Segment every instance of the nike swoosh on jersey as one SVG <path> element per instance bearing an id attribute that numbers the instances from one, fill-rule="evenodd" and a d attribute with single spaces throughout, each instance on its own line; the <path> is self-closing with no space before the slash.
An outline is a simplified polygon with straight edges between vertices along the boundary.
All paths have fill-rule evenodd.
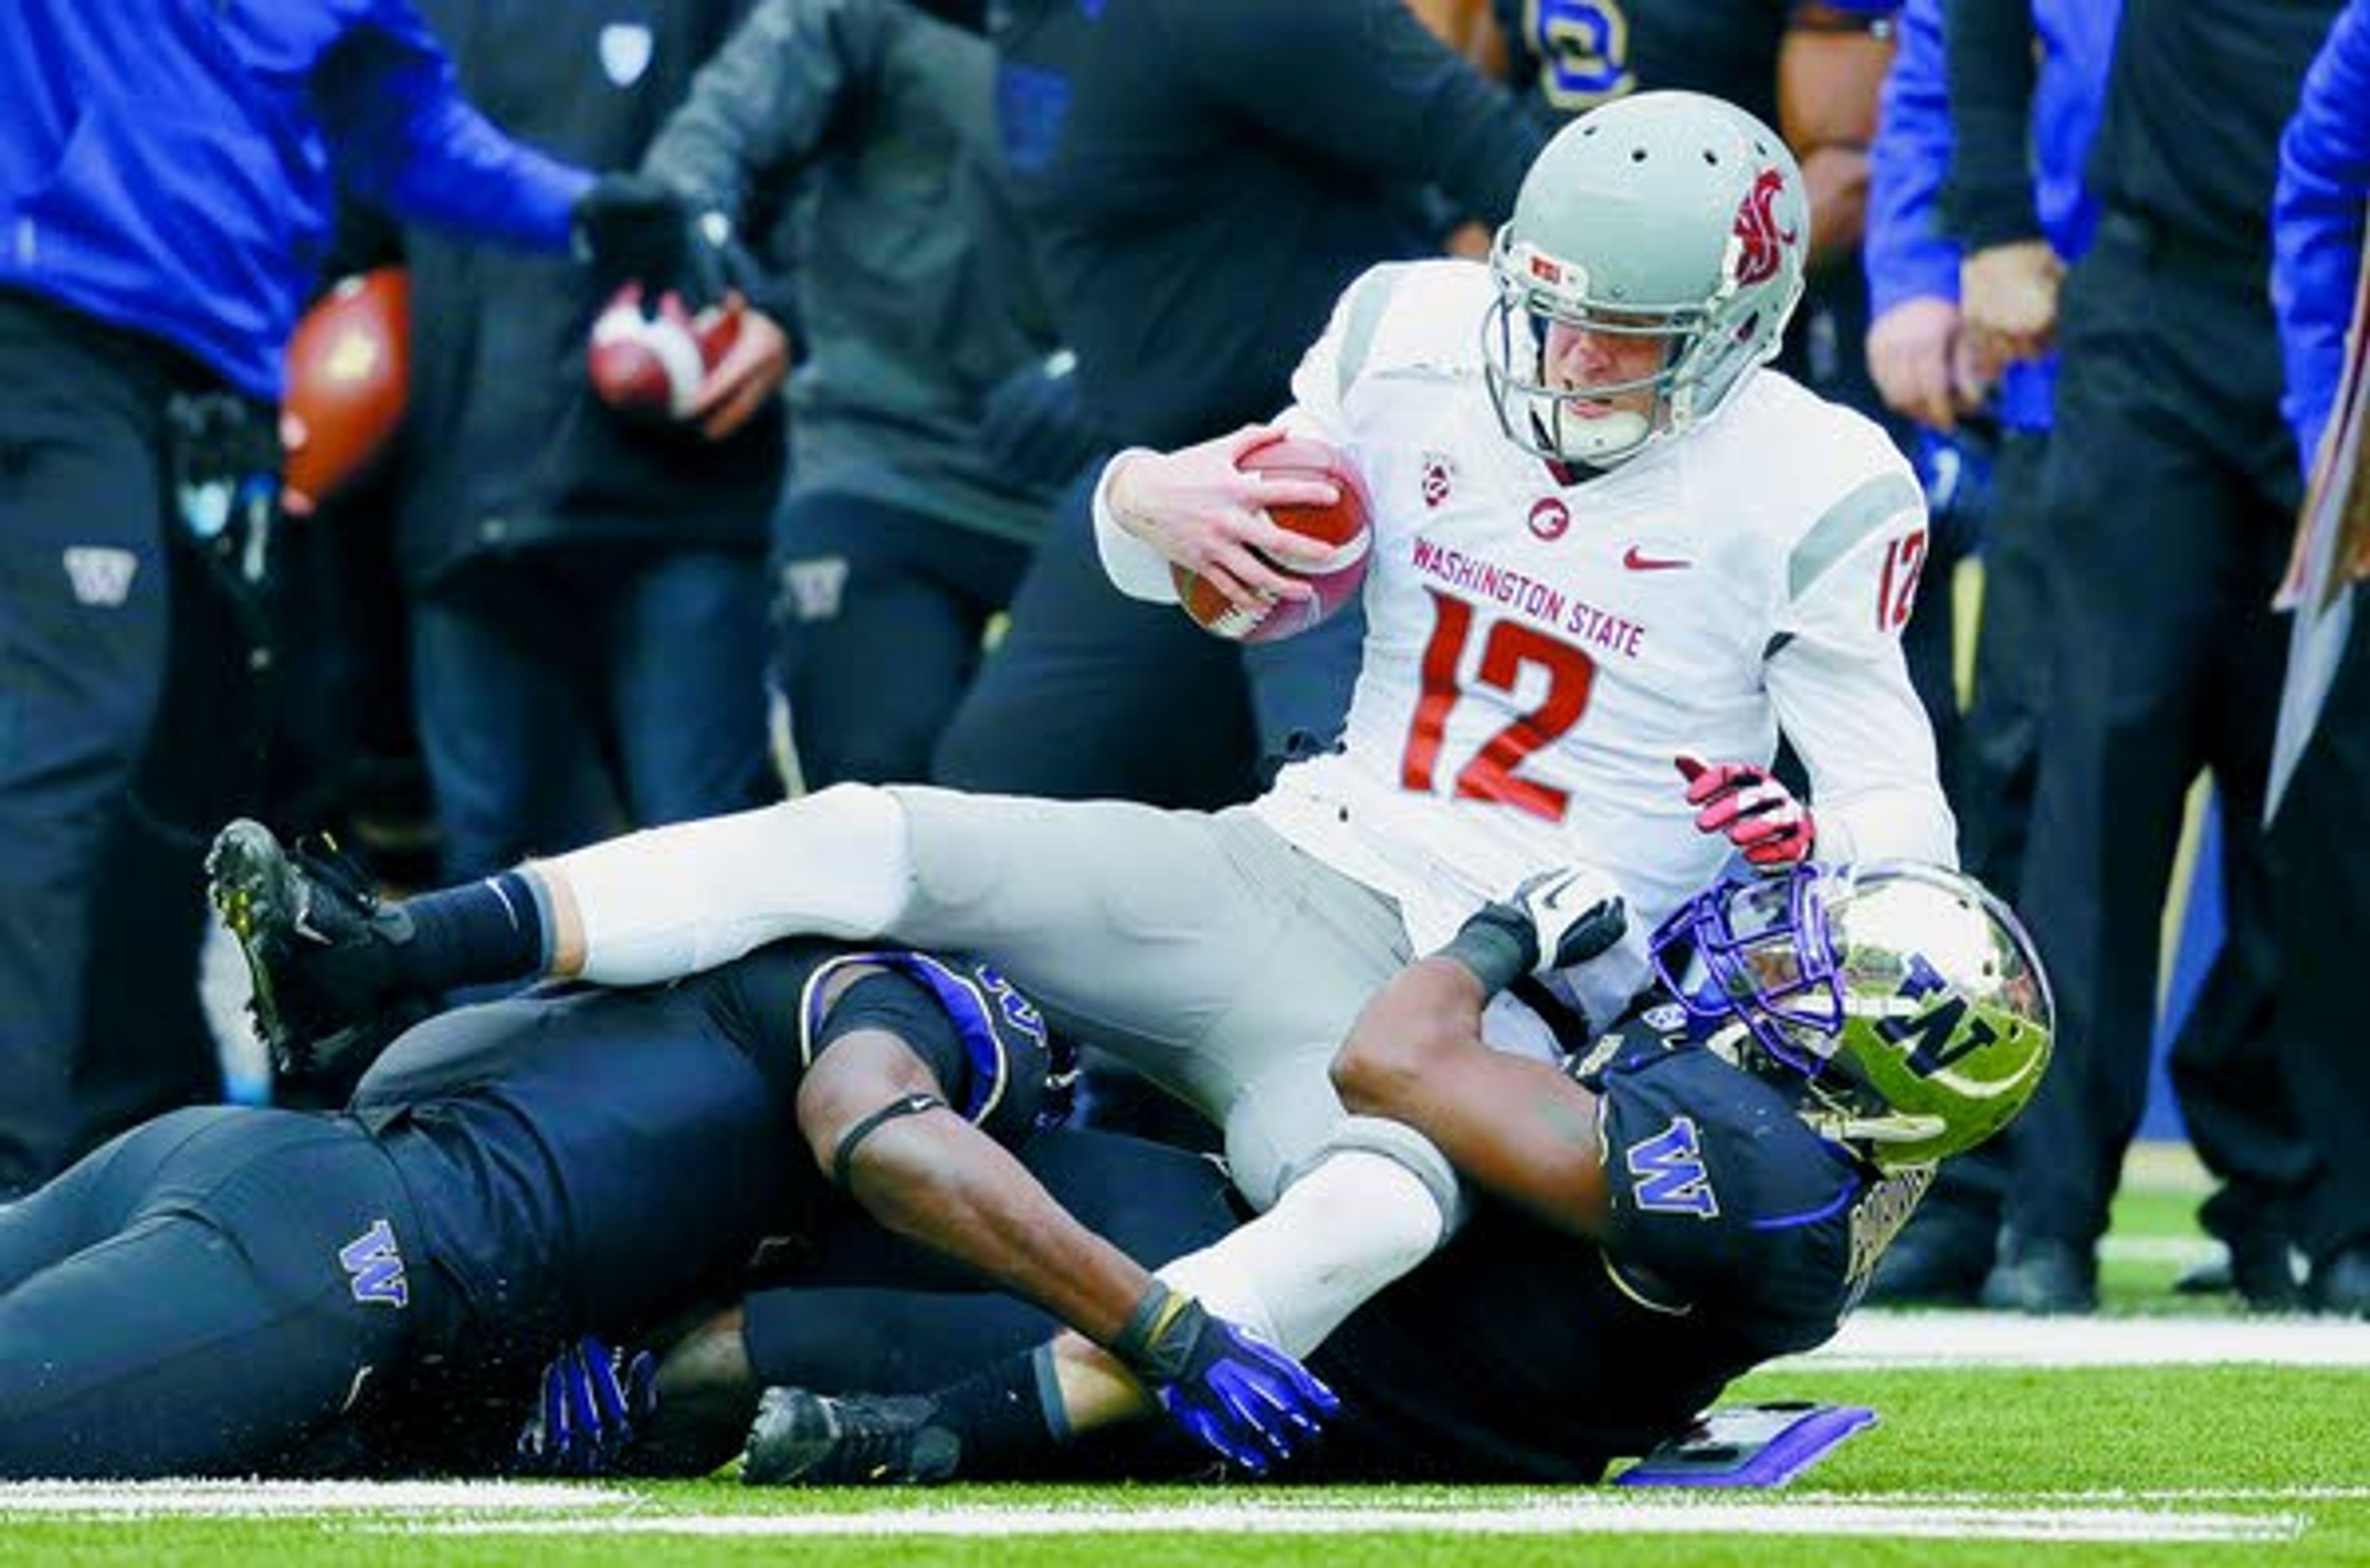
<path id="1" fill-rule="evenodd" d="M 1631 545 L 1622 558 L 1623 567 L 1634 571 L 1656 571 L 1680 569 L 1691 567 L 1693 563 L 1684 558 L 1648 556 L 1637 545 Z"/>

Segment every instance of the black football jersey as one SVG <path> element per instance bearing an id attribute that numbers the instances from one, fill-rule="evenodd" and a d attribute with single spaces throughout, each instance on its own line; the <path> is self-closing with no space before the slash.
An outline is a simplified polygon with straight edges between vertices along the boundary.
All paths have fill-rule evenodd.
<path id="1" fill-rule="evenodd" d="M 478 1317 L 523 1346 L 589 1330 L 627 1335 L 709 1289 L 731 1287 L 764 1240 L 802 1230 L 826 1189 L 795 1123 L 795 1093 L 817 1047 L 819 983 L 834 967 L 860 958 L 898 969 L 926 986 L 956 1024 L 950 1039 L 922 1043 L 951 1106 L 1008 1144 L 1027 1136 L 1045 1110 L 1053 1059 L 1034 1008 L 984 967 L 903 953 L 854 954 L 842 944 L 800 941 L 776 944 L 708 973 L 643 990 L 577 987 L 453 1011 L 408 1032 L 365 1075 L 350 1107 L 394 1153 L 441 1265 L 454 1277 Z"/>
<path id="2" fill-rule="evenodd" d="M 1789 0 L 1492 0 L 1507 46 L 1510 81 L 1536 111 L 1555 124 L 1613 99 L 1641 90 L 1687 89 L 1729 99 L 1773 126 L 1776 122 L 1776 65 L 1789 7 Z"/>
<path id="3" fill-rule="evenodd" d="M 1923 1194 L 1929 1172 L 1883 1176 L 1812 1132 L 1786 1094 L 1686 1038 L 1674 1007 L 1635 1018 L 1573 1064 L 1573 1074 L 1598 1093 L 1612 1221 L 1603 1244 L 1563 1234 L 1499 1206 L 1484 1204 L 1442 1253 L 1355 1315 L 1313 1359 L 1352 1412 L 1329 1436 L 1323 1466 L 1342 1480 L 1387 1473 L 1407 1479 L 1595 1480 L 1612 1459 L 1639 1454 L 1684 1429 L 1734 1378 L 1768 1358 L 1813 1347 L 1830 1336 L 1862 1288 L 1877 1257 Z"/>

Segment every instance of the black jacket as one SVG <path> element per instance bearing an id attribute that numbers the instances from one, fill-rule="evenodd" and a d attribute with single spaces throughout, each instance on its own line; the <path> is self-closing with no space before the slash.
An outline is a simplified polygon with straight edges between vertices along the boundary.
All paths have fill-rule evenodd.
<path id="1" fill-rule="evenodd" d="M 1202 440 L 1283 406 L 1293 366 L 1322 329 L 1337 294 L 1373 263 L 1437 250 L 1418 189 L 1436 185 L 1455 212 L 1494 223 L 1505 217 L 1544 132 L 1509 97 L 1428 34 L 1401 0 L 1006 0 L 989 10 L 998 55 L 997 106 L 1014 204 L 1034 240 L 1054 326 L 1077 354 L 1079 383 L 1099 421 L 1126 441 L 1165 446 Z"/>
<path id="2" fill-rule="evenodd" d="M 586 333 L 603 301 L 587 273 L 570 263 L 459 246 L 419 229 L 405 235 L 411 291 L 413 365 L 410 403 L 400 452 L 397 555 L 408 586 L 427 589 L 465 563 L 519 550 L 607 544 L 762 549 L 784 476 L 786 430 L 778 411 L 763 411 L 728 442 L 708 443 L 693 428 L 650 429 L 620 420 L 591 394 L 583 371 Z M 527 143 L 594 169 L 632 168 L 669 112 L 686 97 L 695 71 L 747 14 L 751 0 L 422 0 L 421 9 L 454 55 L 465 87 L 495 122 Z"/>

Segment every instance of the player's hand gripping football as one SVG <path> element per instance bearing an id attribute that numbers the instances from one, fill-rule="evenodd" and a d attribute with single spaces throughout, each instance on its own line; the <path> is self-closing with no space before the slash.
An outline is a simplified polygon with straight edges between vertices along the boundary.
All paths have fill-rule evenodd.
<path id="1" fill-rule="evenodd" d="M 1781 871 L 1812 857 L 1816 841 L 1816 825 L 1812 810 L 1764 766 L 1737 762 L 1708 764 L 1684 755 L 1674 761 L 1686 784 L 1686 802 L 1699 808 L 1694 823 L 1700 833 L 1725 835 L 1754 869 Z"/>
<path id="2" fill-rule="evenodd" d="M 1208 1313 L 1195 1299 L 1156 1281 L 1110 1348 L 1176 1423 L 1206 1448 L 1256 1475 L 1301 1451 L 1319 1435 L 1322 1422 L 1339 1410 L 1339 1401 L 1329 1389 L 1291 1356 L 1248 1331 Z"/>
<path id="3" fill-rule="evenodd" d="M 1247 425 L 1228 435 L 1170 452 L 1130 452 L 1118 458 L 1104 498 L 1117 522 L 1172 562 L 1202 577 L 1244 611 L 1256 612 L 1276 599 L 1301 601 L 1316 592 L 1310 583 L 1260 558 L 1260 552 L 1285 560 L 1317 565 L 1331 555 L 1333 547 L 1280 526 L 1265 509 L 1273 506 L 1330 506 L 1340 498 L 1330 481 L 1247 472 L 1238 465 L 1245 455 L 1286 436 L 1280 426 Z"/>
<path id="4" fill-rule="evenodd" d="M 557 1476 L 592 1476 L 611 1472 L 639 1426 L 646 1426 L 656 1410 L 656 1359 L 647 1351 L 627 1355 L 590 1335 L 561 1352 L 544 1370 L 539 1402 L 516 1441 L 517 1466 L 524 1473 Z"/>

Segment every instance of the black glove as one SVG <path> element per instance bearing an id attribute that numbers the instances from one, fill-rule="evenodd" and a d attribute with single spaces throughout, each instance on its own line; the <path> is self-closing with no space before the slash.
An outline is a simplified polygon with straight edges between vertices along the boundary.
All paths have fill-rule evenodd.
<path id="1" fill-rule="evenodd" d="M 697 236 L 692 212 L 683 197 L 666 183 L 644 175 L 614 173 L 601 177 L 576 202 L 571 215 L 575 252 L 591 267 L 604 294 L 626 281 L 639 280 L 651 299 L 684 283 Z"/>
<path id="2" fill-rule="evenodd" d="M 1023 489 L 1052 489 L 1068 483 L 1091 461 L 1117 444 L 1087 416 L 1078 391 L 1075 355 L 1065 349 L 1023 366 L 989 390 L 982 401 L 977 441 L 1004 477 Z"/>
<path id="3" fill-rule="evenodd" d="M 1174 1421 L 1202 1446 L 1256 1475 L 1306 1448 L 1340 1405 L 1332 1391 L 1292 1356 L 1237 1325 L 1212 1316 L 1196 1301 L 1156 1280 L 1110 1348 L 1156 1396 Z"/>

